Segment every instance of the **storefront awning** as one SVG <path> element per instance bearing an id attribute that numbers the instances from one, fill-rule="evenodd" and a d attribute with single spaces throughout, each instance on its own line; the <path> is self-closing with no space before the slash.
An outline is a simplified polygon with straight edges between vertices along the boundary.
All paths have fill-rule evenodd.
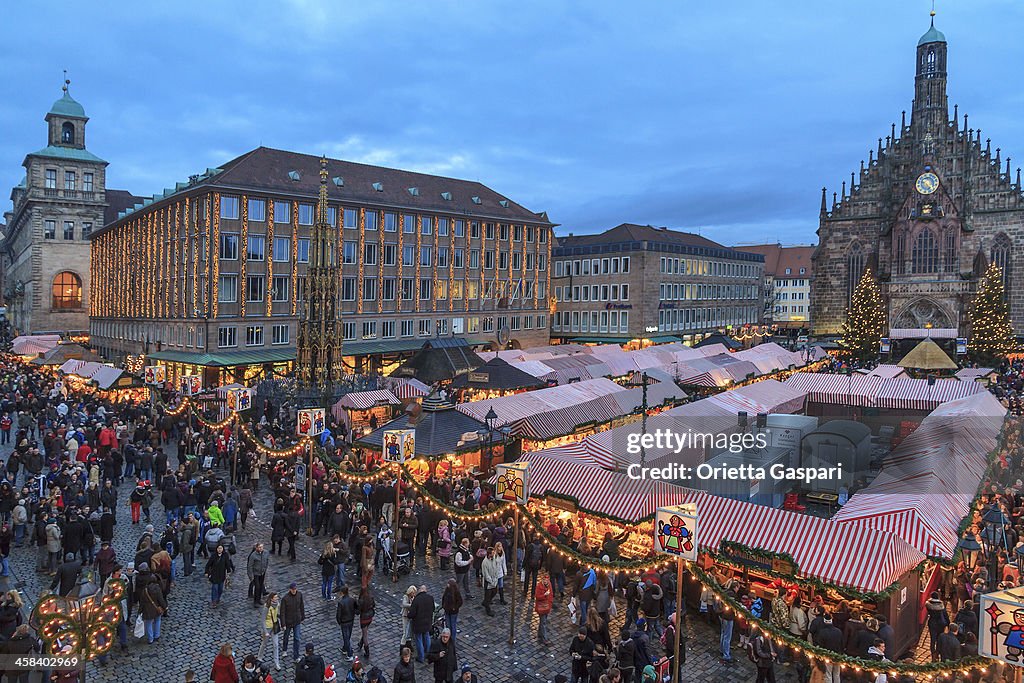
<path id="1" fill-rule="evenodd" d="M 149 354 L 148 359 L 192 365 L 212 367 L 230 367 L 294 361 L 296 357 L 296 349 L 292 347 L 283 347 L 248 351 L 228 352 L 190 352 L 170 350 L 162 350 Z"/>

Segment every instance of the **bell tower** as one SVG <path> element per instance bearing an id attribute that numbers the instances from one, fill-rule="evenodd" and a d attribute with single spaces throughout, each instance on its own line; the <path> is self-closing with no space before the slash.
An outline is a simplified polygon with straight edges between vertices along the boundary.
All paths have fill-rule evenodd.
<path id="1" fill-rule="evenodd" d="M 53 105 L 45 118 L 48 125 L 48 145 L 54 147 L 60 147 L 84 150 L 86 148 L 85 141 L 85 129 L 88 118 L 82 105 L 72 98 L 69 93 L 70 80 L 66 78 L 65 71 L 65 80 L 62 88 L 63 94 Z"/>
<path id="2" fill-rule="evenodd" d="M 948 118 L 947 91 L 947 44 L 944 34 L 935 28 L 934 21 L 935 11 L 932 9 L 930 29 L 919 39 L 917 50 L 915 88 L 915 96 L 913 102 L 911 126 L 918 139 L 926 139 L 929 133 L 937 138 L 942 135 L 947 126 Z"/>

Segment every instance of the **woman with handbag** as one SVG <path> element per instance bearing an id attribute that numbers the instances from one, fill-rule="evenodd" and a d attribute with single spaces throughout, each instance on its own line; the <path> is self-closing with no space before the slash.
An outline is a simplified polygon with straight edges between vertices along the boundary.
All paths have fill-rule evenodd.
<path id="1" fill-rule="evenodd" d="M 272 643 L 275 670 L 281 671 L 280 656 L 280 635 L 282 630 L 280 619 L 279 599 L 277 592 L 271 592 L 266 599 L 261 629 L 261 640 L 259 649 L 256 656 L 258 660 L 263 661 L 264 649 L 268 640 Z"/>

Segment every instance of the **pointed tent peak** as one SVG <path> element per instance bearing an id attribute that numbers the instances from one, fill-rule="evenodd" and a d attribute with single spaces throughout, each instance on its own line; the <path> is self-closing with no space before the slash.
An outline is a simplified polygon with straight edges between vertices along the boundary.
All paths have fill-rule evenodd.
<path id="1" fill-rule="evenodd" d="M 957 364 L 931 339 L 924 339 L 896 365 L 905 368 L 923 370 L 954 370 L 958 368 Z"/>

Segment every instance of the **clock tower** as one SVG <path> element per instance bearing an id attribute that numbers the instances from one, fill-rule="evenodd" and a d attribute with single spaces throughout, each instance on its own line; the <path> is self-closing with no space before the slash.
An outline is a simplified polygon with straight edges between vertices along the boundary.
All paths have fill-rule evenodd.
<path id="1" fill-rule="evenodd" d="M 969 312 L 979 279 L 992 261 L 1002 268 L 1015 332 L 1024 336 L 1024 206 L 1019 169 L 1012 174 L 1009 159 L 954 109 L 951 118 L 947 101 L 948 43 L 936 26 L 933 12 L 929 28 L 916 43 L 914 93 L 908 122 L 907 111 L 867 153 L 867 158 L 831 198 L 823 188 L 818 230 L 819 244 L 814 255 L 811 303 L 815 334 L 839 333 L 855 286 L 868 267 L 877 275 L 885 302 L 890 337 L 895 341 L 930 337 L 952 349 L 954 337 L 970 337 Z"/>

